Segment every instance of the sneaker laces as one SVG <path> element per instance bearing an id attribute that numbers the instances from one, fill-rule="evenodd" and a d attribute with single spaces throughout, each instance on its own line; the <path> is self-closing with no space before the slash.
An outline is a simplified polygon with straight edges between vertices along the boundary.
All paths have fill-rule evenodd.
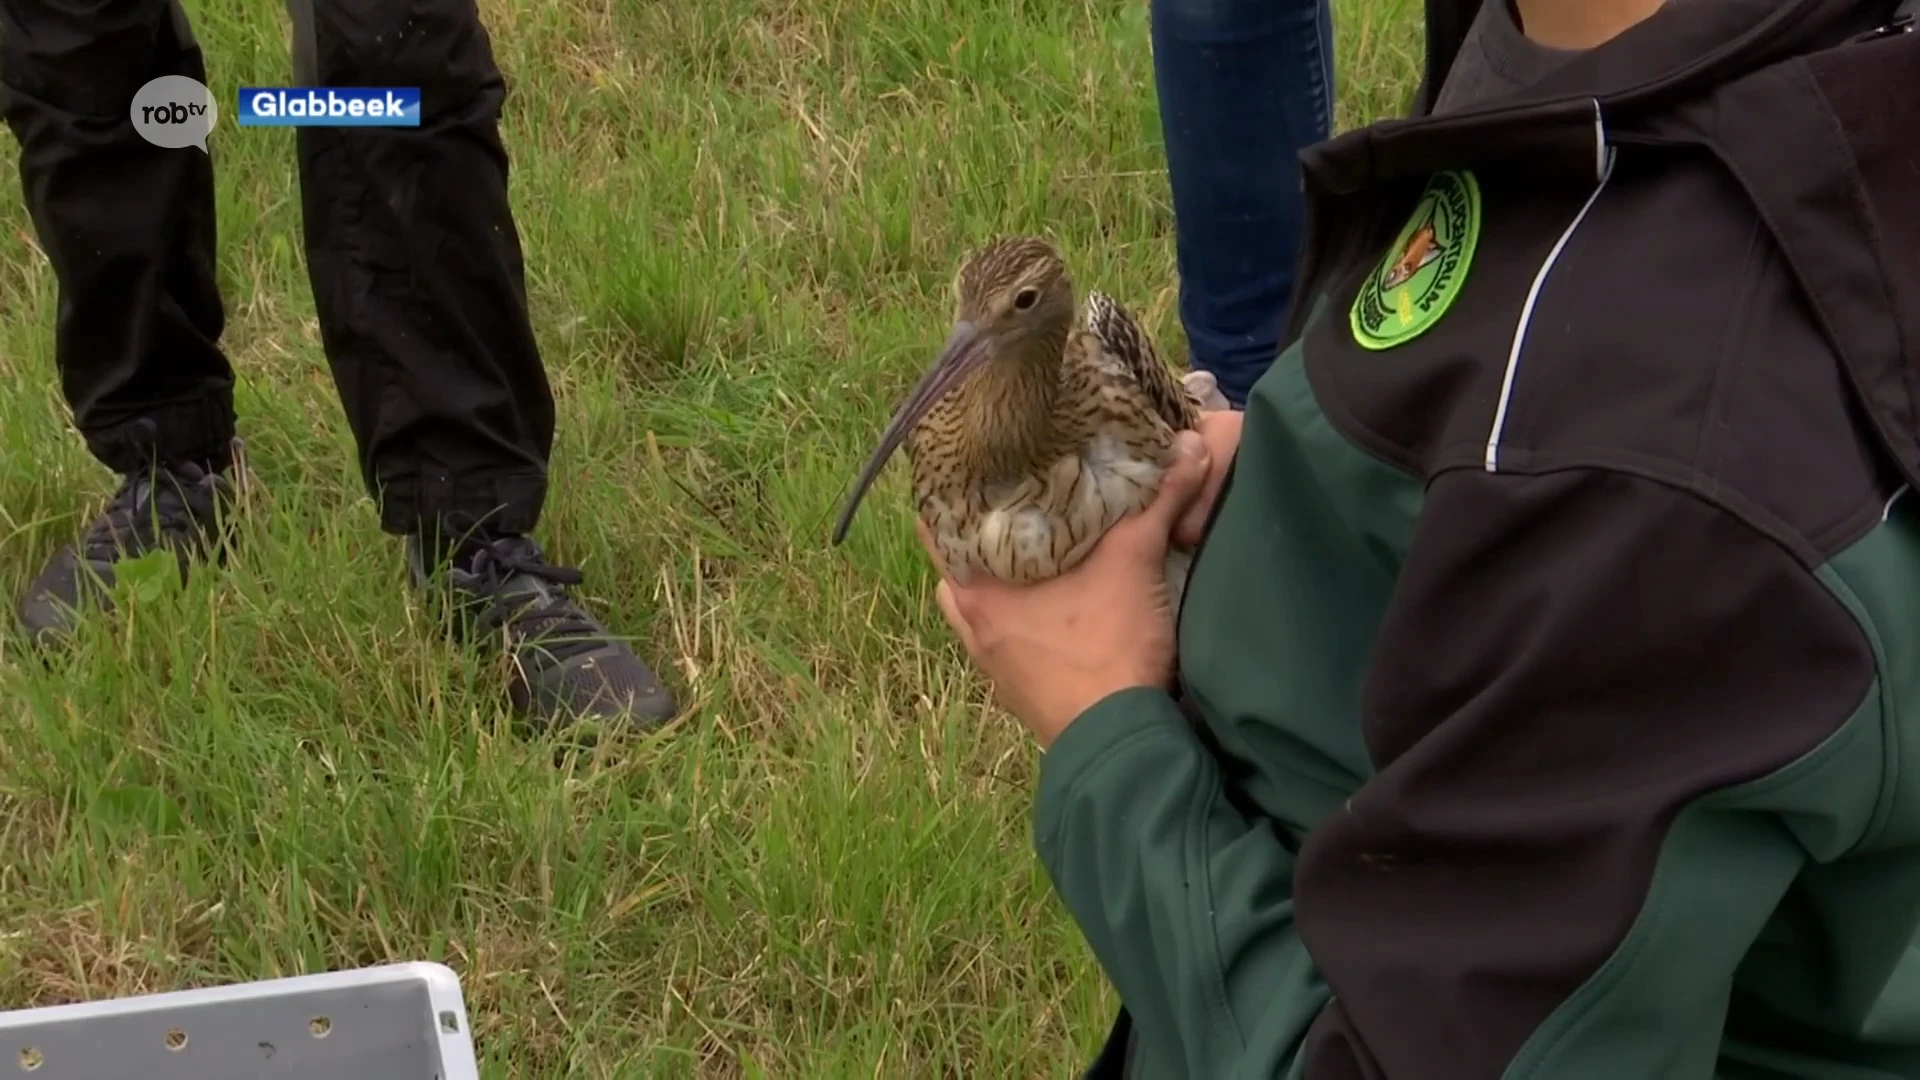
<path id="1" fill-rule="evenodd" d="M 127 476 L 102 513 L 81 540 L 81 552 L 89 563 L 112 563 L 130 554 L 138 555 L 160 545 L 164 537 L 186 539 L 204 522 L 210 522 L 217 514 L 217 475 L 193 463 L 180 463 Z"/>
<path id="2" fill-rule="evenodd" d="M 559 662 L 605 644 L 605 631 L 588 617 L 565 590 L 585 581 L 581 570 L 551 563 L 528 537 L 510 536 L 480 542 L 467 569 L 475 581 L 475 591 L 493 600 L 480 620 L 484 632 L 490 635 L 507 626 L 520 645 L 535 645 Z M 518 588 L 524 581 L 532 588 Z"/>

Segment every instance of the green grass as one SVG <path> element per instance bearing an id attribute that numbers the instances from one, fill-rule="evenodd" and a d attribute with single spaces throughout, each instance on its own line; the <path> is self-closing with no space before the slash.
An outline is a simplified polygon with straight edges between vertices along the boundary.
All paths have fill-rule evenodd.
<path id="1" fill-rule="evenodd" d="M 562 761 L 506 724 L 499 669 L 448 646 L 402 583 L 397 544 L 379 533 L 319 349 L 302 259 L 290 132 L 233 128 L 227 106 L 237 85 L 290 82 L 280 5 L 248 0 L 188 0 L 224 111 L 214 142 L 231 349 L 251 462 L 266 485 L 230 568 L 142 596 L 47 667 L 0 635 L 0 1007 L 46 1004 L 409 959 L 443 959 L 463 974 L 488 1077 L 1069 1075 L 1101 1038 L 1115 1002 L 1032 857 L 1027 826 L 1035 754 L 1016 726 L 990 708 L 940 621 L 894 471 L 842 550 L 825 544 L 835 505 L 895 396 L 945 334 L 949 278 L 963 249 L 997 230 L 1045 230 L 1060 238 L 1078 274 L 1134 304 L 1174 355 L 1183 357 L 1144 3 L 962 0 L 491 0 L 484 7 L 512 91 L 505 124 L 537 325 L 559 401 L 556 489 L 541 535 L 558 557 L 584 567 L 592 600 L 668 672 L 692 713 L 670 736 Z M 56 289 L 14 191 L 0 201 L 0 586 L 11 597 L 97 507 L 110 479 L 71 432 L 50 359 Z M 1412 0 L 1341 0 L 1338 14 L 1342 127 L 1400 108 L 1415 76 L 1420 10 Z M 13 143 L 0 140 L 0 173 L 16 175 Z"/>

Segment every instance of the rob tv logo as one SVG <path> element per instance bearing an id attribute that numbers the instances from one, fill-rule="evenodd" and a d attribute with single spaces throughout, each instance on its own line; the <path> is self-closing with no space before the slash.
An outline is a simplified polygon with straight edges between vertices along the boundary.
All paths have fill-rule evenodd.
<path id="1" fill-rule="evenodd" d="M 420 123 L 420 90 L 416 88 L 302 87 L 269 88 L 249 87 L 239 90 L 237 120 L 239 126 L 392 127 L 417 127 Z"/>

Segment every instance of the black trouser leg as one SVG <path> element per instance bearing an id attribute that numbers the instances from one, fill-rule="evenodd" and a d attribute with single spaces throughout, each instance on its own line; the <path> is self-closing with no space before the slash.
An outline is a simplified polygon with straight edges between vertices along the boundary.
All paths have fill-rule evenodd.
<path id="1" fill-rule="evenodd" d="M 520 245 L 508 202 L 508 162 L 496 126 L 506 90 L 473 0 L 288 0 L 294 27 L 295 77 L 300 85 L 420 88 L 422 126 L 415 128 L 301 128 L 297 134 L 307 257 L 324 346 L 358 446 L 364 479 L 382 506 L 382 528 L 393 533 L 483 527 L 498 532 L 530 532 L 542 509 L 554 425 L 553 402 L 529 321 Z"/>
<path id="2" fill-rule="evenodd" d="M 198 148 L 156 148 L 140 138 L 128 117 L 133 96 L 148 80 L 173 73 L 206 81 L 204 62 L 181 9 L 169 0 L 0 0 L 0 111 L 20 145 L 21 184 L 29 214 L 59 284 L 54 351 L 63 391 L 91 451 L 116 472 L 136 472 L 151 460 L 220 459 L 233 435 L 232 371 L 218 344 L 225 318 L 215 276 L 215 229 L 212 163 Z"/>

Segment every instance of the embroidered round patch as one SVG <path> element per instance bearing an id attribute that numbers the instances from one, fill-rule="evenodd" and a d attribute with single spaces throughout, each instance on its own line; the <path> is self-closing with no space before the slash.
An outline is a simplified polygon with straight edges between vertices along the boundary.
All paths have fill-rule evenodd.
<path id="1" fill-rule="evenodd" d="M 1429 183 L 1380 267 L 1365 280 L 1351 309 L 1350 320 L 1356 343 L 1373 351 L 1401 345 L 1425 332 L 1444 315 L 1458 294 L 1471 262 L 1481 225 L 1481 197 L 1476 179 L 1470 172 L 1439 173 Z"/>

